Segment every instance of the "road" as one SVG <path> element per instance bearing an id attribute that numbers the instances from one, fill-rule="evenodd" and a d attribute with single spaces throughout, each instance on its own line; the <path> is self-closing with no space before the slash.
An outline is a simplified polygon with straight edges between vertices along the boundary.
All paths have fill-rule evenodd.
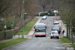
<path id="1" fill-rule="evenodd" d="M 56 17 L 51 17 L 53 16 L 49 17 L 45 20 L 44 20 L 39 21 L 42 22 L 46 24 L 47 24 L 47 28 L 46 32 L 47 30 L 46 35 L 48 36 L 44 37 L 35 37 L 34 34 L 31 36 L 27 36 L 30 37 L 32 38 L 30 39 L 29 40 L 17 45 L 7 48 L 5 49 L 8 50 L 65 50 L 65 48 L 62 44 L 59 39 L 50 39 L 50 35 L 51 29 L 53 26 L 53 20 L 55 19 L 52 19 Z"/>

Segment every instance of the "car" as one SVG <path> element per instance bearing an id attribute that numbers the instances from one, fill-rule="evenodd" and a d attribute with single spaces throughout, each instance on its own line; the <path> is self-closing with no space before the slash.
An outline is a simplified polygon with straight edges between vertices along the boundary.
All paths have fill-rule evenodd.
<path id="1" fill-rule="evenodd" d="M 46 20 L 47 18 L 47 16 L 43 16 L 42 19 L 42 20 Z"/>
<path id="2" fill-rule="evenodd" d="M 59 26 L 54 26 L 52 29 L 52 31 L 56 31 L 61 30 Z"/>
<path id="3" fill-rule="evenodd" d="M 52 31 L 58 31 L 59 35 L 61 31 L 61 27 L 57 26 L 54 26 L 52 29 Z"/>
<path id="4" fill-rule="evenodd" d="M 56 38 L 59 39 L 59 36 L 58 31 L 51 31 L 50 36 L 51 40 L 52 38 Z"/>
<path id="5" fill-rule="evenodd" d="M 54 20 L 53 24 L 55 25 L 60 23 L 56 20 Z"/>

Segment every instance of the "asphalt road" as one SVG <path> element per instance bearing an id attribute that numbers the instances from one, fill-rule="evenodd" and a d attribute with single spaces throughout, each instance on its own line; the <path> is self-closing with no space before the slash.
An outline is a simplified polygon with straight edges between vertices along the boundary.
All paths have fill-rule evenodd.
<path id="1" fill-rule="evenodd" d="M 31 38 L 31 39 L 27 41 L 17 45 L 7 48 L 5 49 L 8 50 L 65 50 L 65 48 L 62 44 L 59 39 L 50 39 L 50 35 L 51 29 L 53 26 L 53 18 L 56 18 L 54 17 L 49 17 L 45 20 L 41 20 L 40 22 L 42 22 L 46 24 L 47 24 L 47 31 L 46 29 L 47 33 L 46 31 L 47 36 L 45 37 L 35 37 L 33 33 L 33 36 L 28 36 L 33 38 Z"/>

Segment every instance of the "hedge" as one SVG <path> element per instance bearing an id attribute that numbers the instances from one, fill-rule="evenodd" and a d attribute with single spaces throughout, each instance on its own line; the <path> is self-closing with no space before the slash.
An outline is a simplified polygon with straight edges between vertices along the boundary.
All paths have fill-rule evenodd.
<path id="1" fill-rule="evenodd" d="M 0 33 L 0 40 L 3 40 L 4 38 L 4 32 L 2 30 Z"/>
<path id="2" fill-rule="evenodd" d="M 75 27 L 73 27 L 72 30 L 72 32 L 75 32 Z"/>
<path id="3" fill-rule="evenodd" d="M 41 13 L 40 16 L 42 16 L 47 15 L 50 16 L 54 16 L 54 13 L 51 13 L 48 15 L 48 13 Z M 37 14 L 34 16 L 39 16 L 39 14 Z"/>
<path id="4" fill-rule="evenodd" d="M 7 30 L 5 31 L 1 31 L 0 34 L 0 40 L 9 39 L 11 39 L 13 37 L 14 33 L 15 32 L 11 30 Z"/>

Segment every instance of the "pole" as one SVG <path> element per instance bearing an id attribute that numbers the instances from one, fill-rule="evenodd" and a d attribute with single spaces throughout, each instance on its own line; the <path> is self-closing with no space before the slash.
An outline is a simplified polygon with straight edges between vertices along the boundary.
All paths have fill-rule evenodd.
<path id="1" fill-rule="evenodd" d="M 24 13 L 22 17 L 23 17 L 23 28 L 22 31 L 23 29 L 22 38 L 24 38 L 24 37 Z"/>
<path id="2" fill-rule="evenodd" d="M 50 3 L 49 3 L 49 10 L 50 10 Z M 49 1 L 50 2 L 50 1 Z"/>
<path id="3" fill-rule="evenodd" d="M 73 43 L 73 39 L 72 28 L 72 22 L 71 24 L 72 20 L 70 20 L 70 33 L 72 40 L 72 45 Z"/>
<path id="4" fill-rule="evenodd" d="M 14 17 L 14 29 L 15 27 L 15 15 Z M 15 28 L 14 30 L 14 37 L 15 35 Z"/>
<path id="5" fill-rule="evenodd" d="M 41 13 L 42 11 L 42 0 L 41 1 Z"/>

